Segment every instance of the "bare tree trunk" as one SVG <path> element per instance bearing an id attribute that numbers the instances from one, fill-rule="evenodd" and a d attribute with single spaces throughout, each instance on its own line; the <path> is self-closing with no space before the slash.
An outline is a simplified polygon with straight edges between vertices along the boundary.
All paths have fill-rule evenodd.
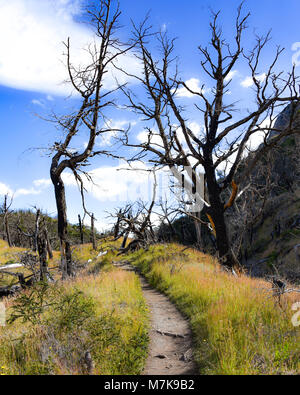
<path id="1" fill-rule="evenodd" d="M 125 234 L 121 247 L 121 249 L 125 249 L 129 235 L 130 232 L 129 231 Z"/>
<path id="2" fill-rule="evenodd" d="M 81 244 L 84 244 L 83 226 L 82 219 L 81 221 L 81 217 L 82 216 L 78 215 L 79 224 L 80 240 Z"/>
<path id="3" fill-rule="evenodd" d="M 6 236 L 9 247 L 12 247 L 12 244 L 10 232 L 8 218 L 8 208 L 7 199 L 7 195 L 5 195 L 4 202 L 4 223 Z"/>
<path id="4" fill-rule="evenodd" d="M 201 223 L 199 221 L 195 220 L 194 219 L 194 223 L 196 232 L 196 239 L 197 247 L 200 248 L 202 247 L 202 243 L 201 228 Z M 199 218 L 200 218 L 201 213 L 196 213 L 196 217 Z"/>
<path id="5" fill-rule="evenodd" d="M 67 240 L 67 211 L 65 193 L 65 189 L 64 184 L 61 178 L 56 176 L 57 175 L 52 174 L 52 181 L 54 185 L 56 202 L 58 217 L 57 216 L 58 224 L 58 234 L 60 242 L 61 259 L 61 263 L 62 277 L 65 278 L 67 274 L 72 276 L 72 262 L 70 246 Z"/>
<path id="6" fill-rule="evenodd" d="M 228 233 L 225 221 L 225 214 L 224 204 L 221 200 L 220 191 L 214 172 L 213 167 L 206 167 L 207 183 L 207 187 L 211 206 L 210 210 L 210 214 L 213 221 L 214 229 L 216 240 L 216 244 L 219 256 L 220 263 L 226 267 L 232 269 L 235 265 L 235 261 L 232 255 L 231 251 L 228 237 Z"/>
<path id="7" fill-rule="evenodd" d="M 38 251 L 40 263 L 40 280 L 43 281 L 47 281 L 48 270 L 47 263 L 47 243 L 45 238 L 43 237 L 38 237 Z"/>
<path id="8" fill-rule="evenodd" d="M 36 252 L 38 251 L 38 241 L 39 229 L 40 211 L 38 208 L 36 211 L 35 228 L 33 243 L 33 251 Z"/>
<path id="9" fill-rule="evenodd" d="M 44 235 L 46 242 L 47 249 L 48 255 L 50 260 L 53 259 L 53 253 L 50 240 L 49 237 L 48 232 L 45 221 L 44 219 Z"/>
<path id="10" fill-rule="evenodd" d="M 114 228 L 114 238 L 117 239 L 119 234 L 120 222 L 121 221 L 122 209 L 120 209 L 119 212 L 118 219 L 117 217 L 117 222 Z"/>
<path id="11" fill-rule="evenodd" d="M 92 214 L 91 219 L 91 242 L 93 246 L 93 250 L 96 250 L 97 248 L 95 235 L 94 220 L 95 222 L 94 214 Z"/>

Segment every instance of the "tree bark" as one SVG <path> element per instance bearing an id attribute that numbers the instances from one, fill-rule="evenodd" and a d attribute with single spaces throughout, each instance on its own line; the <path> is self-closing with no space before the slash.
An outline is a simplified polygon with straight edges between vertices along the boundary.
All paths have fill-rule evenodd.
<path id="1" fill-rule="evenodd" d="M 233 257 L 231 252 L 230 245 L 228 237 L 228 233 L 224 215 L 225 211 L 224 204 L 221 199 L 221 190 L 216 179 L 212 158 L 211 157 L 206 159 L 206 163 L 208 164 L 205 168 L 206 174 L 207 188 L 209 197 L 210 205 L 209 214 L 211 215 L 214 225 L 215 229 L 216 244 L 219 256 L 219 260 L 222 265 L 232 270 L 235 265 L 235 261 Z"/>
<path id="2" fill-rule="evenodd" d="M 197 247 L 200 248 L 202 247 L 202 243 L 201 230 L 201 223 L 199 221 L 195 220 L 194 219 L 194 223 L 196 232 L 196 237 Z M 199 218 L 200 218 L 201 213 L 196 213 L 196 217 Z"/>
<path id="3" fill-rule="evenodd" d="M 94 214 L 92 214 L 91 219 L 91 242 L 93 246 L 93 250 L 96 250 L 97 248 L 95 235 L 94 220 L 95 222 Z"/>
<path id="4" fill-rule="evenodd" d="M 81 244 L 84 244 L 83 227 L 83 224 L 81 218 L 81 217 L 82 216 L 78 215 L 79 224 L 80 240 Z"/>
<path id="5" fill-rule="evenodd" d="M 58 230 L 58 235 L 60 242 L 61 259 L 61 263 L 62 277 L 64 278 L 68 275 L 72 275 L 72 259 L 71 254 L 70 245 L 67 240 L 68 233 L 67 232 L 67 209 L 66 204 L 65 189 L 64 184 L 60 176 L 54 175 L 56 174 L 51 174 L 51 178 L 54 185 L 55 194 L 57 210 Z"/>
<path id="6" fill-rule="evenodd" d="M 125 249 L 126 247 L 127 242 L 129 235 L 130 232 L 128 230 L 124 236 L 123 243 L 122 241 L 121 249 Z"/>
<path id="7" fill-rule="evenodd" d="M 40 263 L 40 280 L 43 281 L 47 281 L 48 270 L 47 263 L 47 242 L 45 238 L 43 237 L 39 237 L 38 240 L 38 251 Z"/>
<path id="8" fill-rule="evenodd" d="M 33 244 L 33 251 L 36 252 L 38 251 L 38 241 L 39 229 L 40 211 L 41 210 L 37 209 L 36 214 L 35 224 L 35 228 Z"/>
<path id="9" fill-rule="evenodd" d="M 48 231 L 46 225 L 44 225 L 44 235 L 46 242 L 48 255 L 50 260 L 53 259 L 53 253 L 50 240 L 49 238 Z"/>
<path id="10" fill-rule="evenodd" d="M 8 214 L 7 199 L 7 195 L 5 195 L 4 202 L 4 223 L 6 236 L 9 247 L 12 247 L 12 244 L 10 232 L 8 218 Z"/>

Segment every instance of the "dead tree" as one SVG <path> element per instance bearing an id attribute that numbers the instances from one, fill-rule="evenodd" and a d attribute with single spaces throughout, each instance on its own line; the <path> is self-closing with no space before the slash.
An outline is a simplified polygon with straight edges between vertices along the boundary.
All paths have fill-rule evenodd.
<path id="1" fill-rule="evenodd" d="M 9 202 L 9 197 L 7 193 L 4 197 L 4 200 L 2 208 L 3 217 L 4 229 L 6 237 L 9 247 L 12 247 L 11 235 L 10 234 L 9 220 L 10 208 L 13 202 L 13 198 L 11 197 Z"/>
<path id="2" fill-rule="evenodd" d="M 38 239 L 39 231 L 40 215 L 41 213 L 39 209 L 35 208 L 36 210 L 35 228 L 35 230 L 33 236 L 33 251 L 36 252 L 38 251 Z"/>
<path id="3" fill-rule="evenodd" d="M 202 72 L 212 81 L 213 89 L 207 90 L 204 85 L 199 91 L 195 91 L 179 78 L 177 66 L 177 59 L 175 55 L 175 40 L 170 40 L 165 33 L 153 34 L 151 28 L 147 27 L 147 20 L 139 26 L 135 25 L 133 34 L 138 43 L 136 57 L 143 63 L 143 75 L 139 76 L 124 72 L 139 81 L 148 99 L 144 100 L 131 90 L 123 89 L 128 102 L 127 106 L 148 122 L 155 122 L 155 129 L 148 124 L 145 128 L 147 135 L 144 143 L 136 144 L 131 141 L 129 133 L 123 138 L 123 144 L 140 150 L 140 158 L 148 157 L 152 163 L 170 168 L 179 182 L 185 168 L 191 169 L 188 179 L 189 189 L 197 191 L 197 182 L 200 172 L 204 172 L 207 197 L 203 203 L 203 196 L 195 194 L 194 200 L 202 203 L 215 239 L 220 261 L 225 267 L 232 269 L 237 262 L 232 253 L 228 233 L 225 212 L 232 206 L 237 195 L 239 185 L 246 179 L 262 157 L 285 137 L 295 133 L 299 133 L 299 129 L 293 127 L 293 121 L 299 101 L 298 86 L 294 68 L 287 74 L 276 70 L 278 60 L 283 51 L 279 46 L 275 52 L 274 57 L 262 78 L 260 73 L 261 55 L 269 41 L 270 33 L 263 37 L 256 37 L 256 44 L 248 54 L 241 44 L 249 15 L 242 16 L 242 6 L 239 6 L 235 26 L 235 45 L 228 44 L 218 23 L 220 13 L 213 13 L 210 25 L 211 35 L 209 46 L 199 46 Z M 235 103 L 228 104 L 229 98 L 227 94 L 232 81 L 231 73 L 239 61 L 245 61 L 251 75 L 255 99 L 251 111 L 239 114 L 236 120 Z M 179 103 L 178 93 L 183 89 L 195 99 L 194 103 L 199 112 L 204 129 L 199 133 L 192 129 L 184 109 Z M 261 148 L 253 154 L 247 172 L 238 174 L 249 139 L 259 132 L 264 132 L 265 138 Z M 293 109 L 291 120 L 283 130 L 274 128 L 274 121 L 281 107 L 291 103 Z M 230 165 L 222 178 L 219 175 L 219 168 L 230 161 Z M 156 38 L 160 51 L 156 58 L 152 38 Z M 224 198 L 224 194 L 230 188 L 233 194 L 227 204 Z"/>
<path id="4" fill-rule="evenodd" d="M 83 221 L 82 223 L 81 217 L 82 216 L 78 215 L 79 227 L 80 236 L 80 240 L 81 244 L 84 244 L 83 227 Z"/>
<path id="5" fill-rule="evenodd" d="M 84 187 L 82 173 L 90 180 L 90 176 L 83 170 L 83 166 L 87 166 L 90 159 L 97 155 L 108 155 L 106 151 L 95 151 L 95 144 L 98 137 L 108 133 L 117 132 L 120 130 L 113 129 L 106 125 L 103 111 L 106 107 L 114 105 L 112 95 L 119 87 L 107 91 L 103 90 L 104 77 L 118 57 L 125 54 L 132 47 L 128 45 L 123 45 L 115 35 L 119 28 L 120 9 L 112 0 L 99 0 L 94 8 L 89 8 L 87 15 L 95 33 L 95 40 L 86 50 L 90 56 L 90 63 L 84 67 L 80 66 L 76 67 L 71 60 L 71 42 L 69 38 L 65 44 L 67 67 L 70 81 L 74 89 L 81 98 L 81 103 L 76 111 L 61 117 L 53 115 L 51 119 L 63 130 L 65 136 L 60 142 L 56 142 L 52 148 L 53 154 L 50 173 L 55 192 L 58 222 L 58 233 L 60 241 L 61 257 L 61 265 L 63 276 L 71 276 L 73 272 L 71 252 L 67 229 L 67 208 L 65 190 L 62 174 L 66 169 L 71 171 L 79 185 L 85 211 L 88 215 L 84 202 Z M 74 152 L 71 147 L 72 141 L 81 133 L 88 133 L 88 141 L 85 148 L 82 152 Z M 104 127 L 98 126 L 101 122 Z"/>
<path id="6" fill-rule="evenodd" d="M 38 250 L 40 265 L 40 280 L 43 281 L 47 281 L 48 272 L 47 259 L 47 242 L 45 238 L 43 237 L 38 237 Z"/>
<path id="7" fill-rule="evenodd" d="M 142 247 L 147 248 L 152 243 L 156 241 L 156 236 L 153 227 L 151 216 L 153 214 L 156 200 L 157 184 L 156 175 L 155 177 L 155 171 L 153 172 L 154 178 L 153 189 L 151 202 L 148 204 L 140 200 L 134 203 L 126 205 L 124 209 L 117 210 L 116 214 L 111 216 L 117 220 L 114 228 L 115 232 L 115 241 L 123 237 L 123 241 L 120 250 L 120 254 L 129 252 L 127 251 L 132 251 Z M 133 241 L 132 239 L 126 248 L 126 245 L 131 233 L 133 236 Z"/>
<path id="8" fill-rule="evenodd" d="M 53 259 L 53 253 L 51 244 L 50 240 L 46 223 L 44 217 L 43 222 L 43 232 L 44 238 L 46 242 L 46 246 L 48 254 L 50 260 Z"/>
<path id="9" fill-rule="evenodd" d="M 94 224 L 95 220 L 94 214 L 92 214 L 91 217 L 91 227 L 90 240 L 93 247 L 93 250 L 96 250 L 97 248 L 96 241 L 95 228 Z"/>

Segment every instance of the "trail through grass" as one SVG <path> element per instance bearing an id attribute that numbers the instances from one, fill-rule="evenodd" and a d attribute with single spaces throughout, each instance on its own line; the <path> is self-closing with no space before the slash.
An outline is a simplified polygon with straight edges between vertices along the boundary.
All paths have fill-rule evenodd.
<path id="1" fill-rule="evenodd" d="M 291 374 L 300 373 L 300 330 L 292 325 L 291 320 L 293 314 L 292 307 L 293 303 L 300 300 L 299 296 L 288 295 L 283 298 L 281 307 L 276 304 L 270 291 L 270 284 L 262 280 L 250 278 L 244 275 L 236 278 L 224 272 L 212 258 L 193 250 L 182 252 L 183 248 L 175 244 L 150 247 L 149 251 L 140 250 L 126 257 L 134 265 L 138 266 L 151 284 L 168 295 L 185 315 L 190 319 L 196 344 L 195 357 L 201 374 Z"/>
<path id="2" fill-rule="evenodd" d="M 148 340 L 148 311 L 144 301 L 139 280 L 135 274 L 113 268 L 109 265 L 101 265 L 102 271 L 96 265 L 89 268 L 78 278 L 46 287 L 42 284 L 19 295 L 16 299 L 6 300 L 8 320 L 16 317 L 15 321 L 0 329 L 0 374 L 34 375 L 49 374 L 61 375 L 66 374 L 135 375 L 142 371 L 147 354 Z M 75 254 L 84 262 L 89 253 L 89 246 L 81 246 Z M 93 364 L 92 372 L 85 361 L 86 352 L 91 354 Z M 95 263 L 97 254 L 93 253 Z"/>

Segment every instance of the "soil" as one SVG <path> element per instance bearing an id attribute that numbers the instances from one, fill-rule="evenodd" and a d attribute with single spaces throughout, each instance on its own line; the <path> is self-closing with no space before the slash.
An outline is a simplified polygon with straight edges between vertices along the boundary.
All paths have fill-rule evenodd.
<path id="1" fill-rule="evenodd" d="M 192 335 L 188 320 L 182 315 L 166 296 L 160 293 L 149 285 L 144 277 L 139 275 L 144 296 L 149 308 L 151 316 L 151 323 L 149 353 L 143 375 L 198 375 L 196 365 L 193 359 L 193 350 Z M 136 271 L 128 262 L 115 264 L 125 270 Z"/>

